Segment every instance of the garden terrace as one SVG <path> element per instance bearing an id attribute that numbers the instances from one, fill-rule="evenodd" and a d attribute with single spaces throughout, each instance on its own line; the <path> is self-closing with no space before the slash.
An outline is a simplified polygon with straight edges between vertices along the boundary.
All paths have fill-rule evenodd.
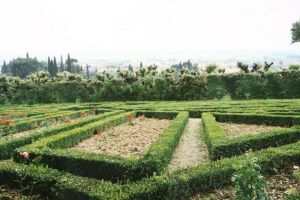
<path id="1" fill-rule="evenodd" d="M 99 121 L 91 123 L 79 128 L 57 134 L 53 136 L 42 139 L 30 145 L 25 146 L 16 150 L 15 159 L 19 160 L 19 152 L 29 152 L 32 158 L 42 156 L 42 160 L 40 161 L 51 167 L 66 171 L 83 176 L 114 181 L 119 181 L 129 179 L 135 180 L 144 177 L 153 175 L 153 173 L 160 173 L 165 169 L 169 162 L 187 122 L 189 113 L 185 112 L 176 113 L 172 112 L 128 112 L 109 117 Z M 144 117 L 157 117 L 161 118 L 165 115 L 167 119 L 174 118 L 169 127 L 164 130 L 156 141 L 150 145 L 147 151 L 139 158 L 124 158 L 117 156 L 112 156 L 105 154 L 89 153 L 67 149 L 77 144 L 83 140 L 92 136 L 97 132 L 106 130 L 107 128 L 132 120 L 127 117 L 130 116 L 135 116 L 139 113 L 143 113 Z"/>
<path id="2" fill-rule="evenodd" d="M 246 159 L 245 155 L 234 157 L 206 163 L 190 168 L 176 171 L 171 174 L 162 174 L 158 176 L 147 178 L 137 182 L 130 182 L 124 185 L 117 183 L 75 176 L 68 173 L 49 168 L 39 167 L 32 165 L 17 164 L 10 161 L 4 161 L 0 162 L 0 183 L 13 186 L 18 187 L 14 182 L 21 177 L 22 170 L 28 171 L 27 175 L 25 178 L 28 184 L 35 182 L 38 187 L 32 188 L 42 194 L 46 194 L 51 197 L 57 199 L 63 199 L 69 197 L 73 199 L 113 199 L 117 196 L 120 199 L 176 199 L 185 198 L 196 194 L 200 192 L 205 192 L 215 188 L 221 188 L 231 183 L 231 177 L 235 170 L 235 166 L 242 162 Z M 300 142 L 296 143 L 275 148 L 271 148 L 255 152 L 249 153 L 248 157 L 256 157 L 262 168 L 263 174 L 274 174 L 274 171 L 282 169 L 290 168 L 295 165 L 300 165 Z"/>
<path id="3" fill-rule="evenodd" d="M 15 138 L 13 137 L 6 140 L 0 140 L 0 159 L 4 159 L 10 157 L 14 149 L 24 145 L 29 144 L 38 139 L 44 137 L 56 134 L 61 132 L 64 131 L 70 130 L 98 120 L 114 115 L 124 112 L 125 111 L 120 111 L 116 110 L 118 111 L 106 112 L 102 114 L 81 117 L 78 121 L 75 121 L 71 123 L 63 124 L 49 128 L 46 129 L 41 131 L 36 130 L 32 131 L 28 134 Z"/>
<path id="4" fill-rule="evenodd" d="M 228 157 L 240 154 L 250 150 L 259 150 L 264 148 L 273 147 L 296 142 L 300 139 L 300 129 L 296 126 L 289 128 L 281 128 L 277 130 L 263 132 L 259 134 L 255 135 L 246 135 L 231 139 L 228 136 L 212 114 L 204 113 L 202 116 L 205 136 L 208 147 L 210 154 L 211 160 L 220 159 L 224 157 Z M 260 116 L 264 119 L 257 124 L 262 124 L 263 120 L 269 124 L 281 124 L 279 120 L 280 118 L 284 121 L 286 120 L 285 116 L 273 118 L 273 115 L 270 119 L 268 116 Z M 228 114 L 226 119 L 230 119 L 230 123 L 234 121 L 234 119 L 238 119 L 238 122 L 250 122 L 239 118 L 232 117 Z M 251 125 L 253 122 L 253 116 L 251 116 Z"/>
<path id="5" fill-rule="evenodd" d="M 71 124 L 59 124 L 41 131 L 35 130 L 29 130 L 30 134 L 0 142 L 0 159 L 9 159 L 0 161 L 0 185 L 24 191 L 29 190 L 48 199 L 172 199 L 187 199 L 199 196 L 204 198 L 203 194 L 214 190 L 223 191 L 232 186 L 231 176 L 237 171 L 236 166 L 240 165 L 247 159 L 255 158 L 261 167 L 261 171 L 268 181 L 275 195 L 280 189 L 272 187 L 274 181 L 286 181 L 286 185 L 298 187 L 295 181 L 300 177 L 299 172 L 295 172 L 296 180 L 280 173 L 296 169 L 300 164 L 300 100 L 296 99 L 290 100 L 281 100 L 222 101 L 177 101 L 113 102 L 39 105 L 23 106 L 6 105 L 0 108 L 0 114 L 13 110 L 13 116 L 1 116 L 6 119 L 33 119 L 39 116 L 47 116 L 42 110 L 57 114 L 96 110 L 97 115 L 81 116 L 77 117 Z M 139 155 L 126 156 L 78 151 L 73 149 L 77 145 L 98 133 L 103 134 L 115 127 L 126 125 L 131 120 L 127 116 L 138 116 L 143 113 L 146 118 L 169 120 L 169 125 Z M 202 143 L 200 147 L 204 151 L 208 151 L 209 155 L 205 159 L 193 160 L 189 166 L 178 165 L 171 169 L 172 160 L 178 158 L 178 152 L 182 147 L 190 151 L 193 147 L 191 143 L 185 144 L 186 130 L 190 130 L 194 138 L 198 135 Z M 251 125 L 256 133 L 252 135 L 236 130 L 235 138 L 231 138 L 227 131 L 222 128 L 222 123 L 231 123 L 246 127 Z M 261 125 L 279 127 L 279 129 L 257 130 Z M 12 152 L 14 159 L 10 160 Z M 23 111 L 28 115 L 22 116 Z M 249 149 L 253 150 L 244 155 Z M 188 123 L 194 122 L 193 126 Z"/>
<path id="6" fill-rule="evenodd" d="M 100 153 L 114 156 L 129 157 L 137 156 L 138 157 L 142 156 L 152 143 L 154 143 L 169 125 L 171 120 L 163 119 L 149 118 L 141 116 L 136 117 L 138 118 L 133 118 L 131 122 L 123 123 L 117 126 L 108 129 L 102 132 L 99 132 L 93 136 L 89 138 L 84 140 L 76 145 L 70 148 L 71 149 L 76 151 L 82 151 L 90 153 Z"/>

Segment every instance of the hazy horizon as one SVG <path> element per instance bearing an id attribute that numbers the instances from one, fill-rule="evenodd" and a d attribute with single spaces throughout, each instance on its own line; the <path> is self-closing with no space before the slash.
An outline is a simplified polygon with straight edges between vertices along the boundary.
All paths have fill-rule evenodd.
<path id="1" fill-rule="evenodd" d="M 291 36 L 290 31 L 292 23 L 300 19 L 299 11 L 300 1 L 296 0 L 229 0 L 225 1 L 211 0 L 181 0 L 169 1 L 155 0 L 151 1 L 133 0 L 122 1 L 120 0 L 102 1 L 90 0 L 83 1 L 33 0 L 22 1 L 14 0 L 0 2 L 1 9 L 0 20 L 3 30 L 0 34 L 0 59 L 11 59 L 12 57 L 25 56 L 26 52 L 33 56 L 44 60 L 48 56 L 65 56 L 69 53 L 77 57 L 91 59 L 103 59 L 113 57 L 145 57 L 195 55 L 216 55 L 245 54 L 254 55 L 262 53 L 300 53 L 300 44 L 291 44 Z"/>

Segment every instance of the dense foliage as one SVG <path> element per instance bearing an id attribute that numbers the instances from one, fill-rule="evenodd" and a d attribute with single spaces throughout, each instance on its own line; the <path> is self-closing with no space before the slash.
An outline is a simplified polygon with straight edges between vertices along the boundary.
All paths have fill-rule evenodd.
<path id="1" fill-rule="evenodd" d="M 88 80 L 77 74 L 72 74 L 66 71 L 58 73 L 56 77 L 51 77 L 48 72 L 38 72 L 29 76 L 25 79 L 21 79 L 17 77 L 0 77 L 0 103 L 37 103 L 70 102 L 106 101 L 129 100 L 190 100 L 213 99 L 262 99 L 271 98 L 275 99 L 282 98 L 300 98 L 300 72 L 296 66 L 288 70 L 277 72 L 268 72 L 260 71 L 260 73 L 253 72 L 245 73 L 244 72 L 227 74 L 217 72 L 213 73 L 201 72 L 203 73 L 185 69 L 178 71 L 171 68 L 159 72 L 156 66 L 149 67 L 143 67 L 134 72 L 124 70 L 120 70 L 116 73 L 110 73 L 104 72 L 97 74 L 95 78 Z"/>
<path id="2" fill-rule="evenodd" d="M 300 20 L 292 24 L 292 30 L 291 28 L 292 36 L 292 43 L 299 42 L 300 42 Z"/>
<path id="3" fill-rule="evenodd" d="M 236 196 L 245 194 L 256 195 L 264 190 L 265 184 L 260 175 L 270 175 L 282 170 L 297 169 L 300 163 L 299 120 L 299 111 L 300 100 L 288 99 L 284 100 L 218 101 L 187 101 L 183 102 L 171 101 L 111 102 L 64 104 L 8 105 L 0 106 L 0 131 L 9 127 L 20 131 L 14 131 L 5 137 L 0 143 L 0 160 L 7 159 L 0 162 L 0 183 L 32 194 L 43 195 L 50 199 L 147 199 L 187 199 L 200 192 L 206 192 L 232 184 L 231 178 L 235 175 L 235 182 L 238 186 Z M 134 157 L 125 158 L 104 154 L 96 154 L 68 149 L 67 148 L 95 134 L 100 134 L 105 127 L 110 129 L 120 123 L 125 122 L 140 114 L 149 117 L 173 119 L 170 125 L 138 160 Z M 231 142 L 231 147 L 225 151 L 233 157 L 216 160 L 201 161 L 198 165 L 170 172 L 167 167 L 173 152 L 178 145 L 181 133 L 185 128 L 188 117 L 201 117 L 204 127 L 205 141 L 209 148 L 218 146 L 223 149 Z M 225 133 L 220 132 L 218 121 L 228 121 L 236 123 L 240 123 L 296 125 L 290 128 L 285 128 L 250 136 L 241 136 L 231 141 L 223 137 Z M 30 124 L 48 128 L 37 130 L 33 129 L 24 135 L 18 135 Z M 246 155 L 239 155 L 240 149 L 254 149 Z M 299 199 L 299 194 L 293 192 L 288 199 Z M 41 118 L 50 124 L 40 123 L 36 124 Z M 125 181 L 116 182 L 111 178 Z M 104 180 L 99 180 L 100 176 L 105 176 Z M 9 159 L 14 153 L 14 160 Z M 53 127 L 50 123 L 57 123 Z M 123 179 L 132 178 L 132 181 Z M 203 133 L 199 131 L 199 137 Z M 278 185 L 287 184 L 283 182 Z"/>
<path id="4" fill-rule="evenodd" d="M 265 191 L 267 184 L 263 177 L 260 173 L 261 167 L 257 164 L 257 160 L 254 156 L 254 158 L 247 159 L 237 167 L 237 172 L 235 172 L 233 177 L 232 178 L 232 179 L 235 184 L 235 195 L 234 200 L 251 200 L 255 199 L 264 200 L 271 200 L 271 198 L 267 195 Z"/>

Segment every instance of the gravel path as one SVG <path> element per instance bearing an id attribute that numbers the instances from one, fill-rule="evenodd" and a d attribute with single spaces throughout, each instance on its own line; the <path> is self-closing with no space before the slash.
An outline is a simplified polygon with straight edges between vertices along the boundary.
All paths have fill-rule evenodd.
<path id="1" fill-rule="evenodd" d="M 183 134 L 181 138 L 178 146 L 173 155 L 173 157 L 169 165 L 169 171 L 171 172 L 181 168 L 185 168 L 190 166 L 194 166 L 198 164 L 203 161 L 207 161 L 208 159 L 208 150 L 203 138 L 201 136 L 202 132 L 202 128 L 201 119 L 197 118 L 190 118 Z"/>

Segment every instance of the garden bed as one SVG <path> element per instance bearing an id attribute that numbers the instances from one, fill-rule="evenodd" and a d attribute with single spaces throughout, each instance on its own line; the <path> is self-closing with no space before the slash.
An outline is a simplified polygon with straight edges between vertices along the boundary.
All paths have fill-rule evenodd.
<path id="1" fill-rule="evenodd" d="M 156 141 L 164 130 L 170 126 L 170 120 L 165 119 L 147 118 L 143 117 L 139 117 L 131 120 L 133 122 L 127 122 L 123 124 L 116 126 L 102 132 L 99 132 L 95 135 L 87 139 L 72 147 L 71 149 L 76 150 L 93 153 L 103 153 L 114 156 L 118 155 L 124 157 L 136 156 L 140 156 L 147 151 L 148 147 Z"/>
<path id="2" fill-rule="evenodd" d="M 25 137 L 30 135 L 33 133 L 42 132 L 48 129 L 61 126 L 68 124 L 73 124 L 71 123 L 77 122 L 83 119 L 84 119 L 85 116 L 90 116 L 95 114 L 89 114 L 82 117 L 70 119 L 72 118 L 70 118 L 64 121 L 56 121 L 54 120 L 53 122 L 49 123 L 45 126 L 39 127 L 24 131 L 19 132 L 12 134 L 7 135 L 0 137 L 0 141 L 8 141 L 14 139 L 20 138 L 21 137 Z"/>
<path id="3" fill-rule="evenodd" d="M 257 135 L 263 132 L 267 132 L 272 131 L 279 130 L 282 128 L 279 126 L 259 125 L 253 124 L 242 124 L 223 122 L 218 122 L 220 125 L 224 130 L 226 134 L 230 139 L 234 139 L 245 135 Z"/>
<path id="4" fill-rule="evenodd" d="M 24 195 L 18 190 L 10 188 L 4 185 L 0 185 L 0 200 L 42 200 L 46 198 L 41 198 L 39 195 L 35 196 L 30 196 Z"/>
<path id="5" fill-rule="evenodd" d="M 295 189 L 300 192 L 300 184 L 293 176 L 291 171 L 287 171 L 289 172 L 281 172 L 275 175 L 266 177 L 265 179 L 266 179 L 268 186 L 266 191 L 269 196 L 274 200 L 278 200 L 287 199 L 288 195 Z M 215 190 L 209 193 L 205 193 L 199 194 L 189 199 L 192 200 L 200 200 L 204 199 L 211 200 L 218 200 L 220 199 L 225 200 L 229 200 L 233 199 L 234 195 L 234 188 L 233 186 L 229 186 L 221 189 Z"/>

